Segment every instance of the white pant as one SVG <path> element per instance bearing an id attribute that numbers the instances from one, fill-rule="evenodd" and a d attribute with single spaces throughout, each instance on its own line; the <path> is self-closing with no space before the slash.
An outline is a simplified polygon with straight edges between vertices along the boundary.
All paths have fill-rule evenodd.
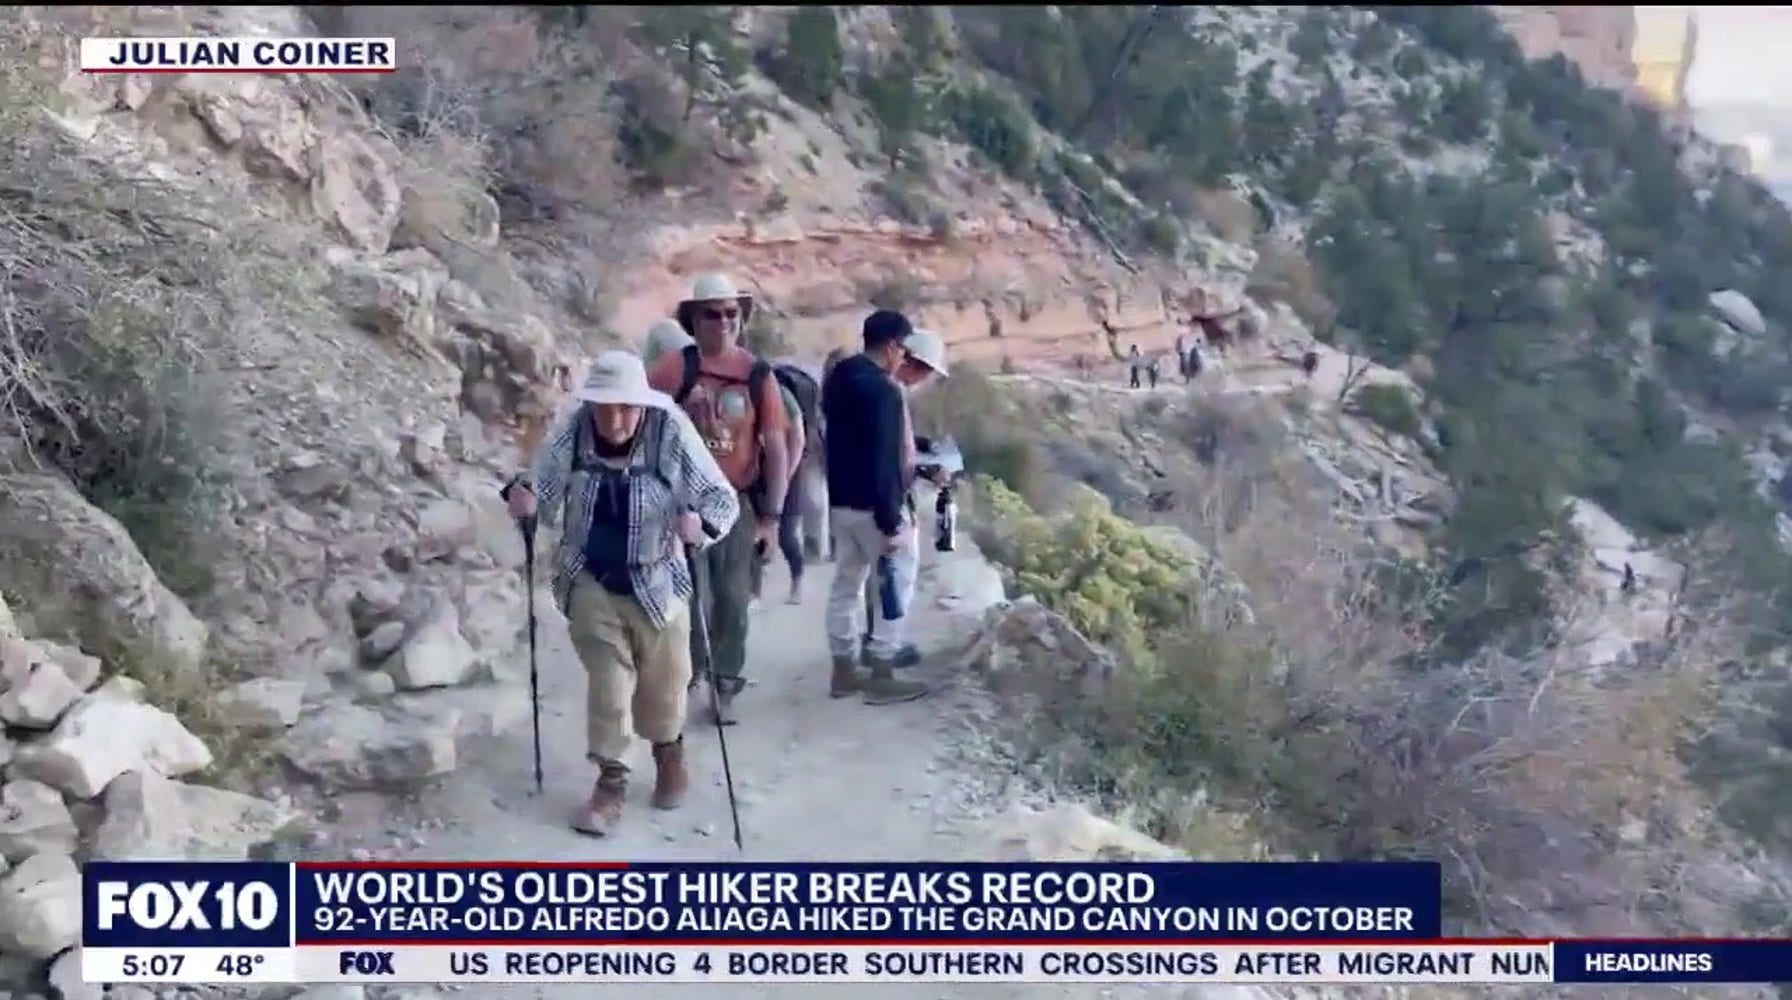
<path id="1" fill-rule="evenodd" d="M 866 584 L 885 550 L 886 536 L 879 530 L 871 512 L 835 507 L 830 511 L 836 546 L 836 570 L 827 602 L 826 624 L 831 654 L 837 657 L 854 657 L 864 628 L 860 617 Z M 897 588 L 902 598 L 903 618 L 885 619 L 880 612 L 873 616 L 870 651 L 873 658 L 890 659 L 901 649 L 917 582 L 919 563 L 918 534 L 913 523 L 904 523 L 903 543 L 891 556 Z"/>

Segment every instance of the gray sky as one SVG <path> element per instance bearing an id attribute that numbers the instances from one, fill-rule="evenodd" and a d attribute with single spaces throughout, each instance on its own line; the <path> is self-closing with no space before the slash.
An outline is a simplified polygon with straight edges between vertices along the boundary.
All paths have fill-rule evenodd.
<path id="1" fill-rule="evenodd" d="M 1699 40 L 1693 70 L 1688 82 L 1688 96 L 1695 105 L 1716 102 L 1749 101 L 1769 102 L 1792 108 L 1792 6 L 1698 6 Z"/>

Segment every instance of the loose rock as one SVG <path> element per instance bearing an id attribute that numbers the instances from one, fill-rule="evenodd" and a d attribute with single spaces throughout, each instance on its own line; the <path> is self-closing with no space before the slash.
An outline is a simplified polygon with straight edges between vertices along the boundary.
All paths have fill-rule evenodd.
<path id="1" fill-rule="evenodd" d="M 106 818 L 94 835 L 93 856 L 109 860 L 240 860 L 248 857 L 255 846 L 273 839 L 299 818 L 295 810 L 251 796 L 217 788 L 181 783 L 148 771 L 132 771 L 117 778 L 106 788 L 104 800 Z"/>
<path id="2" fill-rule="evenodd" d="M 0 880 L 0 949 L 40 959 L 46 959 L 78 943 L 81 932 L 81 884 L 79 870 L 68 855 L 47 853 L 31 856 Z"/>
<path id="3" fill-rule="evenodd" d="M 198 771 L 213 763 L 209 749 L 171 714 L 141 702 L 124 700 L 95 692 L 71 709 L 48 736 L 21 749 L 12 768 L 15 775 L 41 781 L 79 799 L 97 796 L 115 777 L 132 770 L 150 770 L 174 777 Z"/>
<path id="4" fill-rule="evenodd" d="M 14 779 L 0 787 L 0 856 L 13 863 L 40 853 L 73 855 L 77 845 L 78 831 L 74 820 L 60 793 L 45 784 L 27 779 Z"/>

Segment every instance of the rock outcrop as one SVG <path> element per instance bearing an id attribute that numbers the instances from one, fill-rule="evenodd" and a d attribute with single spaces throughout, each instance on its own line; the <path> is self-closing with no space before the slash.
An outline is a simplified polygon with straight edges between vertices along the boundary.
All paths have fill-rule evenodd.
<path id="1" fill-rule="evenodd" d="M 0 860 L 11 866 L 0 879 L 0 990 L 27 985 L 10 981 L 14 974 L 65 983 L 59 996 L 80 996 L 77 952 L 81 923 L 81 881 L 75 858 L 170 860 L 193 858 L 237 860 L 294 829 L 298 813 L 288 804 L 185 781 L 215 763 L 212 751 L 173 715 L 144 701 L 145 687 L 121 674 L 101 683 L 101 662 L 65 644 L 30 639 L 21 634 L 5 600 L 0 599 L 0 748 Z"/>
<path id="2" fill-rule="evenodd" d="M 36 634 L 72 637 L 83 647 L 112 655 L 144 658 L 159 669 L 196 673 L 205 657 L 208 628 L 161 582 L 123 526 L 86 501 L 68 482 L 52 474 L 0 474 L 0 564 L 8 568 L 4 594 L 29 616 Z"/>

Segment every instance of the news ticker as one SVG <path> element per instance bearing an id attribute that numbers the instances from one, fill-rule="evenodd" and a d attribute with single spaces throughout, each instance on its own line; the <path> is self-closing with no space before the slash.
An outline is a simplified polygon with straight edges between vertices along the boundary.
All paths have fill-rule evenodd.
<path id="1" fill-rule="evenodd" d="M 1757 983 L 1792 981 L 1792 941 L 1502 941 L 1442 939 L 1439 866 L 1421 863 L 1205 864 L 674 864 L 92 862 L 83 869 L 82 973 L 87 982 L 248 983 L 1010 982 L 1343 983 Z"/>

